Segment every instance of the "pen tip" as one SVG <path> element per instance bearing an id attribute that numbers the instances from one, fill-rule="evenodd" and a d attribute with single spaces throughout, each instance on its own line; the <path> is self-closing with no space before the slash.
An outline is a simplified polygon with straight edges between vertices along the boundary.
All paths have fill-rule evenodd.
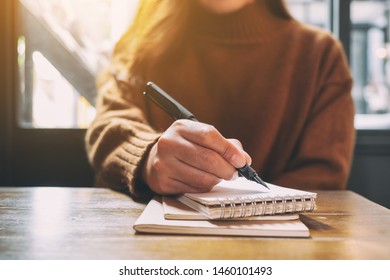
<path id="1" fill-rule="evenodd" d="M 254 176 L 254 177 L 253 179 L 258 183 L 264 186 L 265 188 L 270 189 L 264 181 L 258 176 Z"/>

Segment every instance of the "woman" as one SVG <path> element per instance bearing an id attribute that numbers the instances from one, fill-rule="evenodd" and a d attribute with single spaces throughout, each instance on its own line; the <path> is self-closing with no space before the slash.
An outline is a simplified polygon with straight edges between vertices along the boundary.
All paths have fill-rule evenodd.
<path id="1" fill-rule="evenodd" d="M 329 34 L 316 28 L 305 26 L 292 19 L 281 0 L 144 0 L 131 27 L 117 44 L 110 69 L 100 77 L 96 119 L 89 128 L 86 139 L 89 158 L 96 172 L 96 185 L 128 192 L 136 199 L 149 199 L 154 193 L 165 194 L 208 191 L 222 179 L 228 180 L 236 176 L 235 169 L 249 162 L 264 180 L 275 184 L 302 189 L 345 189 L 351 162 L 354 139 L 353 117 L 354 112 L 351 94 L 352 81 L 345 56 L 340 43 Z M 162 111 L 143 97 L 142 93 L 146 81 L 153 81 L 195 114 L 201 123 L 183 120 L 174 122 Z"/>

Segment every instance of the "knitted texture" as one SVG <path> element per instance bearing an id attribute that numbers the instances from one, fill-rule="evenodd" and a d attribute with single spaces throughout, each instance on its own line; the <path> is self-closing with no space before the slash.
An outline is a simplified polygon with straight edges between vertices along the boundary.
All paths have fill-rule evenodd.
<path id="1" fill-rule="evenodd" d="M 181 52 L 170 54 L 149 67 L 145 78 L 156 83 L 196 115 L 198 120 L 214 125 L 225 137 L 239 139 L 253 160 L 252 165 L 265 181 L 289 187 L 304 189 L 344 189 L 348 178 L 352 157 L 355 135 L 353 123 L 354 111 L 351 93 L 352 81 L 347 61 L 340 43 L 328 32 L 304 25 L 292 19 L 280 19 L 254 3 L 237 12 L 227 15 L 215 15 L 199 9 L 192 13 L 192 23 L 188 29 L 186 42 Z M 150 198 L 151 192 L 141 179 L 140 172 L 148 151 L 164 130 L 168 128 L 172 121 L 161 109 L 152 104 L 147 104 L 142 95 L 142 89 L 122 87 L 113 75 L 108 74 L 99 87 L 96 118 L 88 131 L 86 139 L 88 155 L 97 175 L 96 185 L 129 191 L 136 198 Z"/>

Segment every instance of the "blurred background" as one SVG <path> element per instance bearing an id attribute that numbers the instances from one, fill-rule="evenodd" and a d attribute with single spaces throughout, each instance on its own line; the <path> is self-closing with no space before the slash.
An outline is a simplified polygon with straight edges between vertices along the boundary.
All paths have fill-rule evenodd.
<path id="1" fill-rule="evenodd" d="M 95 76 L 107 63 L 115 43 L 131 22 L 136 11 L 139 0 L 4 0 L 0 13 L 1 40 L 0 55 L 1 66 L 0 89 L 0 185 L 22 186 L 26 185 L 89 186 L 93 185 L 93 173 L 89 166 L 85 155 L 83 138 L 85 131 L 95 115 L 94 102 L 96 94 Z M 355 125 L 358 135 L 349 188 L 389 208 L 390 205 L 390 0 L 285 0 L 293 16 L 299 20 L 328 30 L 341 40 L 349 60 L 354 79 L 353 96 L 356 110 Z"/>

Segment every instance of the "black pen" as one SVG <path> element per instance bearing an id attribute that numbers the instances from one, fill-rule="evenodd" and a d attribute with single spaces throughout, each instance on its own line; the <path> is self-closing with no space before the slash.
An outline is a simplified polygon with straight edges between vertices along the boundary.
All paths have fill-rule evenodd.
<path id="1" fill-rule="evenodd" d="M 146 96 L 157 105 L 162 109 L 170 116 L 175 120 L 182 119 L 187 119 L 195 121 L 198 121 L 195 116 L 179 103 L 175 100 L 167 93 L 155 84 L 152 82 L 148 82 L 145 87 L 144 94 Z M 261 179 L 253 168 L 247 164 L 240 168 L 236 168 L 239 174 L 249 180 L 254 181 L 260 184 L 269 189 L 266 183 Z"/>

